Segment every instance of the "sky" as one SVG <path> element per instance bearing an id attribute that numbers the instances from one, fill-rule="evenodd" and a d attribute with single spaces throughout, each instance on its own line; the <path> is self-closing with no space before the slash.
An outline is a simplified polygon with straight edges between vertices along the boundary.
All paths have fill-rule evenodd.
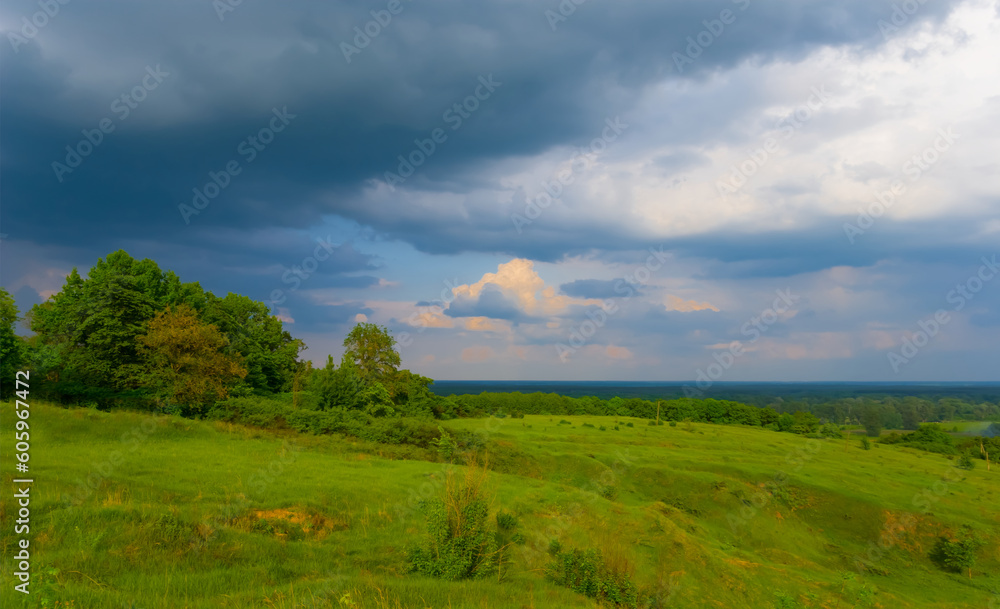
<path id="1" fill-rule="evenodd" d="M 412 0 L 257 2 L 233 0 L 9 0 L 0 6 L 0 281 L 24 312 L 60 290 L 66 276 L 121 248 L 220 295 L 235 291 L 266 303 L 309 348 L 303 356 L 318 363 L 341 354 L 343 337 L 357 321 L 382 324 L 396 337 L 403 367 L 435 379 L 697 381 L 701 388 L 727 381 L 1000 381 L 1000 174 L 1000 1 L 742 0 L 652 2 L 593 0 Z"/>

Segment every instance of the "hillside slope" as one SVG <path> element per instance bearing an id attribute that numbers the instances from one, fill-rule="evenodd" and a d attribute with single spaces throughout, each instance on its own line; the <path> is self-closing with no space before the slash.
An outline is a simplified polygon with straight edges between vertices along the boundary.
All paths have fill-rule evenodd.
<path id="1" fill-rule="evenodd" d="M 544 572 L 553 540 L 563 548 L 600 548 L 606 557 L 635 571 L 633 579 L 665 607 L 789 607 L 987 608 L 1000 588 L 1000 470 L 959 470 L 945 457 L 882 445 L 865 452 L 854 441 L 820 440 L 744 427 L 689 424 L 650 426 L 643 418 L 527 416 L 523 419 L 464 419 L 443 423 L 457 437 L 478 438 L 489 454 L 492 507 L 515 515 L 524 543 L 507 548 L 507 566 L 501 579 L 448 583 L 407 574 L 407 549 L 426 535 L 417 500 L 441 494 L 447 468 L 433 451 L 253 429 L 228 424 L 32 404 L 32 595 L 12 594 L 15 504 L 7 490 L 1 494 L 4 607 L 278 608 L 307 607 L 594 607 L 595 602 L 546 580 Z M 963 524 L 972 526 L 988 540 L 971 575 L 945 573 L 927 557 L 939 535 L 955 534 Z M 12 489 L 13 407 L 0 404 L 4 488 Z"/>

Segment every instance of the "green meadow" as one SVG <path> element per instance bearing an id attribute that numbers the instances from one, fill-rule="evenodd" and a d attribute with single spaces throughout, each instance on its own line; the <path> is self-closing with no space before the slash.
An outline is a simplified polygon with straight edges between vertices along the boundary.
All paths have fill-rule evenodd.
<path id="1" fill-rule="evenodd" d="M 597 549 L 646 592 L 647 607 L 851 608 L 851 607 L 979 609 L 1000 606 L 1000 470 L 980 462 L 971 470 L 958 469 L 948 457 L 887 444 L 864 450 L 857 439 L 815 439 L 758 428 L 683 422 L 656 426 L 641 418 L 555 415 L 449 420 L 440 425 L 456 437 L 478 437 L 477 460 L 488 466 L 484 488 L 492 510 L 514 516 L 517 540 L 502 547 L 500 573 L 489 578 L 451 582 L 410 573 L 407 550 L 428 538 L 420 500 L 442 496 L 449 474 L 462 478 L 469 465 L 449 465 L 437 449 L 369 443 L 337 435 L 320 436 L 201 420 L 31 403 L 31 594 L 13 593 L 16 548 L 13 467 L 5 468 L 0 496 L 3 607 L 137 608 L 141 609 L 357 607 L 470 608 L 597 607 L 597 602 L 551 581 L 545 574 L 555 549 Z M 938 537 L 955 535 L 966 525 L 986 540 L 970 572 L 946 572 L 928 557 Z M 14 407 L 1 404 L 3 463 L 12 463 Z"/>

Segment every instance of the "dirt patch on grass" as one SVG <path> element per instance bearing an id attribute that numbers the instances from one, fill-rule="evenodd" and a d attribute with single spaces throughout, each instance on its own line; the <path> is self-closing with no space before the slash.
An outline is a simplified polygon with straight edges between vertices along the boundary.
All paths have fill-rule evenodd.
<path id="1" fill-rule="evenodd" d="M 248 530 L 260 532 L 273 532 L 276 536 L 297 538 L 300 534 L 305 537 L 322 539 L 332 532 L 346 530 L 351 525 L 347 517 L 328 517 L 322 514 L 295 508 L 282 508 L 267 510 L 255 510 L 244 519 Z"/>

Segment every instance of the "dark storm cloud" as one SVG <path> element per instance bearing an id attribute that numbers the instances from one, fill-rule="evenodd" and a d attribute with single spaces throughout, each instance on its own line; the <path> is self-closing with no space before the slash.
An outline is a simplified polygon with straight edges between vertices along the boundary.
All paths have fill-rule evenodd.
<path id="1" fill-rule="evenodd" d="M 369 179 L 380 177 L 436 127 L 445 127 L 443 112 L 475 91 L 479 76 L 493 75 L 502 85 L 434 154 L 411 184 L 434 183 L 483 161 L 533 153 L 589 135 L 593 124 L 626 109 L 628 94 L 664 77 L 689 78 L 756 56 L 758 60 L 795 59 L 822 45 L 874 46 L 882 42 L 876 22 L 892 13 L 891 3 L 856 0 L 845 5 L 811 2 L 751 3 L 741 12 L 743 2 L 587 3 L 553 32 L 542 13 L 550 6 L 533 2 L 411 3 L 349 64 L 340 46 L 371 18 L 365 5 L 307 2 L 290 5 L 240 5 L 220 22 L 208 3 L 143 3 L 101 2 L 65 5 L 57 19 L 16 52 L 2 44 L 5 178 L 2 185 L 8 231 L 39 243 L 94 244 L 135 233 L 168 241 L 180 240 L 189 229 L 177 210 L 231 161 L 240 161 L 241 171 L 191 223 L 203 227 L 307 227 L 328 213 L 351 217 L 433 253 L 433 243 L 453 243 L 447 250 L 497 250 L 510 231 L 509 218 L 477 218 L 472 226 L 457 218 L 429 225 L 395 223 L 393 208 L 360 209 L 347 203 Z M 725 8 L 736 11 L 738 19 L 679 75 L 673 56 Z M 107 116 L 117 127 L 74 171 L 58 182 L 51 165 Z M 170 73 L 128 119 L 117 120 L 109 103 L 140 83 L 148 65 Z M 296 116 L 252 162 L 237 151 L 241 141 L 267 127 L 274 107 Z M 585 246 L 568 238 L 532 253 L 548 259 Z M 37 10 L 34 2 L 16 2 L 5 7 L 6 24 Z M 908 26 L 946 14 L 948 5 L 926 4 Z M 615 247 L 598 239 L 591 247 Z M 454 185 L 461 194 L 471 185 Z M 465 229 L 472 237 L 455 239 Z"/>
<path id="2" fill-rule="evenodd" d="M 698 278 L 728 278 L 783 277 L 818 271 L 837 266 L 868 267 L 884 260 L 904 260 L 910 263 L 939 264 L 963 264 L 978 257 L 989 244 L 983 239 L 976 240 L 972 236 L 976 231 L 976 221 L 964 219 L 936 219 L 932 221 L 902 221 L 878 220 L 850 242 L 844 224 L 857 224 L 857 217 L 828 220 L 796 231 L 770 231 L 755 233 L 721 230 L 707 235 L 687 236 L 666 241 L 665 247 L 683 257 L 698 258 L 709 262 L 700 270 Z"/>

